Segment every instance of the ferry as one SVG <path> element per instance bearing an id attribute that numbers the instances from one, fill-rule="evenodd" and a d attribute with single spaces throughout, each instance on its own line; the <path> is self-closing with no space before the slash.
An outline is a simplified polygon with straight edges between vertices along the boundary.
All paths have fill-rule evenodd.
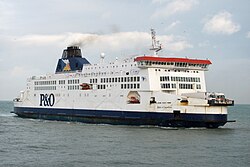
<path id="1" fill-rule="evenodd" d="M 120 60 L 116 59 L 112 62 L 106 62 L 104 53 L 100 54 L 100 62 L 95 64 L 90 63 L 82 54 L 79 46 L 69 46 L 63 52 L 62 57 L 58 60 L 55 73 L 37 76 L 33 76 L 27 79 L 27 87 L 14 100 L 14 113 L 18 116 L 25 118 L 66 121 L 100 124 L 125 125 L 139 125 L 169 127 L 198 127 L 217 128 L 224 125 L 228 122 L 227 115 L 227 107 L 234 105 L 234 100 L 229 99 L 222 93 L 206 91 L 205 72 L 208 71 L 208 67 L 212 64 L 210 60 L 172 57 L 161 57 L 157 54 L 162 48 L 161 44 L 156 39 L 155 31 L 151 28 L 152 46 L 150 49 L 153 53 L 150 55 L 139 55 Z"/>

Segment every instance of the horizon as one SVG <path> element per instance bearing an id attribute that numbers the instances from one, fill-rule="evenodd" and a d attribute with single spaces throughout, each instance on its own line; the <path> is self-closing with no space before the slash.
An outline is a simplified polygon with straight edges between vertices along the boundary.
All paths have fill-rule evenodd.
<path id="1" fill-rule="evenodd" d="M 110 0 L 104 1 L 98 0 L 94 0 L 90 2 L 85 0 L 74 0 L 71 2 L 61 2 L 57 0 L 52 0 L 34 1 L 28 0 L 22 3 L 17 0 L 11 1 L 0 1 L 0 74 L 1 78 L 0 87 L 0 101 L 10 101 L 16 97 L 20 91 L 26 88 L 26 78 L 36 75 L 41 75 L 54 72 L 57 61 L 61 56 L 63 49 L 72 44 L 79 44 L 82 49 L 83 56 L 87 58 L 92 64 L 99 62 L 99 54 L 105 52 L 107 61 L 118 59 L 122 59 L 130 55 L 139 54 L 143 55 L 150 53 L 148 50 L 151 44 L 150 29 L 154 28 L 156 32 L 156 38 L 163 44 L 163 50 L 159 53 L 163 57 L 186 57 L 196 59 L 208 59 L 213 63 L 205 74 L 207 91 L 210 92 L 224 92 L 227 98 L 234 99 L 236 104 L 250 104 L 249 93 L 250 95 L 250 78 L 248 72 L 250 69 L 250 58 L 249 54 L 250 50 L 250 24 L 248 20 L 250 1 L 244 0 L 239 2 L 231 0 L 207 0 L 203 1 L 199 0 L 178 0 L 114 1 Z"/>

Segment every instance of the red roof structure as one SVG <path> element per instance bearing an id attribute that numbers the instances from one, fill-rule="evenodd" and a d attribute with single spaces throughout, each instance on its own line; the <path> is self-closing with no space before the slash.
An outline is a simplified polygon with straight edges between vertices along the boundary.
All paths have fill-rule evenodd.
<path id="1" fill-rule="evenodd" d="M 163 62 L 178 62 L 183 63 L 198 64 L 212 64 L 210 60 L 203 60 L 197 59 L 181 58 L 170 58 L 158 57 L 146 56 L 143 56 L 135 58 L 135 61 L 148 61 Z"/>

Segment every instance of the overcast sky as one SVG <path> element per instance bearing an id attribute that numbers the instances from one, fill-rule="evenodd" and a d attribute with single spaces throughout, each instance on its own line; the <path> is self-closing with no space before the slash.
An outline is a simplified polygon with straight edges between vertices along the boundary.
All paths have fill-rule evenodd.
<path id="1" fill-rule="evenodd" d="M 61 56 L 63 49 L 72 44 L 81 44 L 83 54 L 91 63 L 95 63 L 99 62 L 99 56 L 101 52 L 105 52 L 107 61 L 111 61 L 117 57 L 120 59 L 137 54 L 150 54 L 148 49 L 151 43 L 150 38 L 150 28 L 154 28 L 157 32 L 157 36 L 164 48 L 160 55 L 166 57 L 186 57 L 193 58 L 210 59 L 213 63 L 206 74 L 207 86 L 208 91 L 224 92 L 229 97 L 235 99 L 236 103 L 250 103 L 250 12 L 250 0 L 244 0 L 122 0 L 72 0 L 68 1 L 56 0 L 0 0 L 0 100 L 11 100 L 17 96 L 21 90 L 25 89 L 26 85 L 26 78 L 35 75 L 39 75 L 49 73 L 54 73 L 56 67 L 57 61 Z"/>

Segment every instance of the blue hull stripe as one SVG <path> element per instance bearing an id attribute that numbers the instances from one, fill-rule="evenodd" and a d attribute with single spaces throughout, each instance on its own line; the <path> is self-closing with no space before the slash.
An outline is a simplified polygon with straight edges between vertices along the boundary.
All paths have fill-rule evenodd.
<path id="1" fill-rule="evenodd" d="M 170 113 L 148 112 L 123 111 L 107 110 L 100 110 L 78 109 L 69 109 L 47 108 L 41 108 L 19 107 L 14 107 L 14 113 L 21 117 L 35 118 L 52 120 L 73 121 L 89 123 L 104 123 L 108 124 L 131 125 L 150 125 L 172 127 L 209 127 L 213 128 L 214 127 L 223 126 L 227 121 L 227 114 L 189 114 L 183 113 L 177 114 Z"/>

